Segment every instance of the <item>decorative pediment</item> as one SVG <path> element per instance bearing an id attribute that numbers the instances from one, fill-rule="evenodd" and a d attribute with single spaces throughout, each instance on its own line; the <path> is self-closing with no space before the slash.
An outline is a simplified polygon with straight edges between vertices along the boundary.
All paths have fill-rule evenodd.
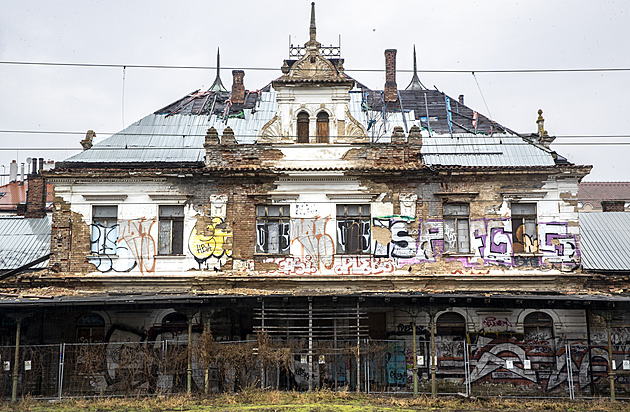
<path id="1" fill-rule="evenodd" d="M 311 49 L 291 67 L 288 74 L 282 77 L 282 80 L 297 81 L 317 80 L 316 81 L 344 80 L 332 63 L 321 55 L 318 48 Z"/>

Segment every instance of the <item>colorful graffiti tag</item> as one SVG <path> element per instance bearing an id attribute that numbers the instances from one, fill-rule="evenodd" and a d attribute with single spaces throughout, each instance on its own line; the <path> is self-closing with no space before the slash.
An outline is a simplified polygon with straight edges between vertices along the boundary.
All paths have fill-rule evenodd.
<path id="1" fill-rule="evenodd" d="M 188 246 L 191 253 L 200 266 L 205 263 L 211 262 L 220 267 L 228 258 L 232 256 L 232 231 L 228 226 L 224 219 L 220 217 L 211 217 L 208 222 L 198 219 L 198 223 L 192 231 L 189 237 Z M 199 224 L 203 225 L 206 222 L 205 229 L 203 226 L 198 230 Z"/>

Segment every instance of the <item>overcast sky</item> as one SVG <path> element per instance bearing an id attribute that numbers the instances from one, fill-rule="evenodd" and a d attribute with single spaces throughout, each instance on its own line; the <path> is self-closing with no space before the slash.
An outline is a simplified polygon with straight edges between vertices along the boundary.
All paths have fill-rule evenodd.
<path id="1" fill-rule="evenodd" d="M 383 89 L 384 71 L 366 72 L 359 70 L 384 68 L 384 49 L 398 49 L 398 70 L 412 69 L 412 49 L 416 44 L 419 70 L 470 70 L 598 68 L 630 68 L 630 0 L 611 1 L 560 0 L 492 1 L 370 1 L 316 1 L 317 39 L 325 45 L 338 43 L 339 34 L 347 73 L 372 88 Z M 231 86 L 231 68 L 244 68 L 246 89 L 257 90 L 281 74 L 279 70 L 288 53 L 289 35 L 295 45 L 307 41 L 310 1 L 112 1 L 0 1 L 0 61 L 51 62 L 138 65 L 215 66 L 217 46 L 221 48 L 222 78 L 227 89 Z M 537 109 L 543 108 L 546 130 L 558 137 L 552 148 L 575 163 L 595 166 L 587 181 L 630 181 L 630 137 L 620 138 L 597 137 L 565 138 L 561 136 L 630 135 L 629 99 L 630 71 L 612 72 L 564 73 L 476 73 L 487 107 L 472 74 L 419 73 L 426 87 L 436 87 L 454 98 L 464 93 L 466 105 L 521 133 L 536 132 Z M 0 130 L 79 132 L 94 129 L 99 140 L 196 89 L 209 87 L 215 76 L 214 70 L 127 68 L 123 90 L 123 69 L 115 68 L 33 66 L 0 64 Z M 13 158 L 22 163 L 28 157 L 62 160 L 76 152 L 70 150 L 42 151 L 52 147 L 80 150 L 81 135 L 0 133 L 0 165 L 7 166 Z M 407 86 L 412 74 L 399 71 L 397 78 L 399 89 Z"/>

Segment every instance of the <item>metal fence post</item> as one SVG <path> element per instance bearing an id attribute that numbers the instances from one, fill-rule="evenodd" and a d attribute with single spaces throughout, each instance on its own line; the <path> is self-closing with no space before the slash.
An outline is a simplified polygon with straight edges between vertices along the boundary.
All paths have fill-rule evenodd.
<path id="1" fill-rule="evenodd" d="M 62 399 L 63 383 L 64 368 L 65 358 L 65 350 L 66 344 L 64 344 L 66 343 L 60 344 L 60 356 L 59 369 L 58 390 L 58 399 L 60 400 Z"/>
<path id="2" fill-rule="evenodd" d="M 465 391 L 466 397 L 470 397 L 471 395 L 470 369 L 470 368 L 469 345 L 465 341 L 463 342 L 464 348 L 464 361 L 465 383 Z"/>
<path id="3" fill-rule="evenodd" d="M 13 372 L 12 381 L 12 403 L 15 403 L 17 400 L 18 378 L 19 372 L 19 348 L 21 327 L 22 319 L 18 317 L 17 322 L 16 329 L 15 350 L 15 354 Z"/>
<path id="4" fill-rule="evenodd" d="M 575 399 L 573 380 L 573 371 L 571 357 L 571 349 L 570 344 L 568 341 L 565 346 L 566 367 L 567 371 L 567 381 L 569 389 L 569 396 L 571 400 Z"/>

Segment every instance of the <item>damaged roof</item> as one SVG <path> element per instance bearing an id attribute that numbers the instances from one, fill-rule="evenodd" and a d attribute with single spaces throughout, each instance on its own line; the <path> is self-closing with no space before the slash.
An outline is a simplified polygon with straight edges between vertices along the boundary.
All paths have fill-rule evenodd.
<path id="1" fill-rule="evenodd" d="M 586 270 L 601 271 L 630 271 L 630 250 L 627 246 L 627 241 L 630 237 L 630 212 L 590 212 L 579 214 L 580 240 L 580 247 L 582 267 Z"/>
<path id="2" fill-rule="evenodd" d="M 11 216 L 9 217 L 0 217 L 0 271 L 10 270 L 18 268 L 36 260 L 50 253 L 51 231 L 51 218 L 48 216 L 41 218 L 25 218 L 21 216 Z M 47 264 L 43 262 L 32 267 L 33 269 L 40 268 L 45 268 Z"/>

